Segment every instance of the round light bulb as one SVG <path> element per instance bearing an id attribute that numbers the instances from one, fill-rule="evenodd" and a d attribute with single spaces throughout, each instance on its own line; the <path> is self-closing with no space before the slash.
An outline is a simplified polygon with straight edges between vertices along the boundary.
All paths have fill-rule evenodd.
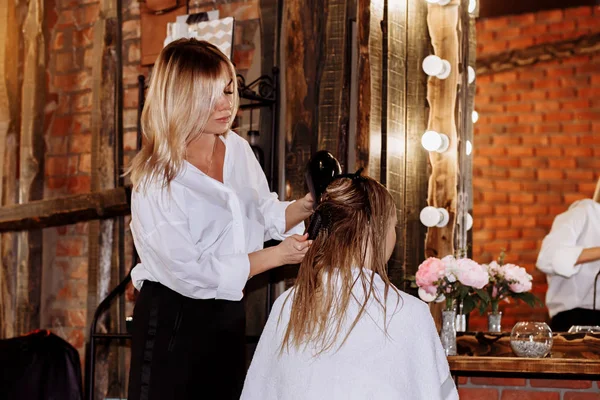
<path id="1" fill-rule="evenodd" d="M 444 60 L 439 57 L 435 55 L 429 55 L 423 60 L 422 65 L 423 70 L 426 74 L 430 76 L 434 76 L 440 79 L 446 79 L 450 75 L 451 71 L 451 67 L 450 63 L 446 60 Z"/>
<path id="2" fill-rule="evenodd" d="M 475 81 L 476 77 L 476 73 L 473 67 L 469 66 L 468 67 L 468 83 L 471 84 Z"/>
<path id="3" fill-rule="evenodd" d="M 421 210 L 420 215 L 420 220 L 425 226 L 430 227 L 445 227 L 449 221 L 449 214 L 447 210 L 443 208 L 439 208 L 428 206 Z"/>
<path id="4" fill-rule="evenodd" d="M 467 231 L 471 229 L 473 226 L 473 217 L 469 214 L 471 213 L 466 213 L 465 217 L 466 221 L 466 229 Z M 457 222 L 459 225 L 462 224 L 463 219 L 462 216 L 457 219 Z"/>
<path id="5" fill-rule="evenodd" d="M 442 153 L 448 149 L 449 145 L 449 139 L 447 135 L 438 133 L 438 132 L 431 130 L 427 130 L 423 135 L 421 141 L 422 146 L 428 151 L 434 151 Z"/>
<path id="6" fill-rule="evenodd" d="M 473 110 L 472 115 L 472 122 L 475 123 L 479 120 L 479 115 L 477 111 Z"/>
<path id="7" fill-rule="evenodd" d="M 472 152 L 472 144 L 468 139 L 466 142 L 466 155 L 470 155 Z"/>
<path id="8" fill-rule="evenodd" d="M 421 140 L 422 146 L 428 151 L 435 151 L 441 146 L 442 142 L 441 135 L 435 131 L 429 130 L 424 133 Z"/>
<path id="9" fill-rule="evenodd" d="M 469 0 L 468 8 L 468 12 L 471 13 L 475 12 L 477 5 L 477 0 Z"/>

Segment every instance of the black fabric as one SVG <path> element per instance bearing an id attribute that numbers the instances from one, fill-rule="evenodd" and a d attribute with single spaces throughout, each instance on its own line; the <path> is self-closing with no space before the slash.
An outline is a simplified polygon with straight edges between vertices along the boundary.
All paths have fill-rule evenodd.
<path id="1" fill-rule="evenodd" d="M 79 354 L 75 348 L 64 340 L 48 331 L 36 331 L 28 335 L 0 341 L 0 400 L 83 400 L 81 367 Z"/>
<path id="2" fill-rule="evenodd" d="M 191 299 L 177 293 L 158 283 L 146 281 L 137 299 L 133 315 L 132 352 L 128 400 L 169 400 L 200 399 L 220 400 L 239 399 L 246 371 L 245 354 L 245 311 L 243 302 L 210 299 L 206 300 Z"/>
<path id="3" fill-rule="evenodd" d="M 576 309 L 564 311 L 557 314 L 551 319 L 551 329 L 555 332 L 566 332 L 574 325 L 591 326 L 600 325 L 600 310 L 592 310 L 580 308 L 576 308 Z"/>

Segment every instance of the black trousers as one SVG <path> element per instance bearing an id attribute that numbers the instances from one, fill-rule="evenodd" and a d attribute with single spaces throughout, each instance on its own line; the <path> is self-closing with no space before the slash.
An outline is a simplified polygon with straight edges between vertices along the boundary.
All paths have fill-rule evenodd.
<path id="1" fill-rule="evenodd" d="M 239 399 L 246 371 L 245 358 L 245 311 L 243 301 L 201 300 L 187 298 L 158 283 L 145 281 L 136 303 L 133 316 L 131 364 L 128 395 L 128 400 L 220 400 Z"/>
<path id="2" fill-rule="evenodd" d="M 575 308 L 575 309 L 564 311 L 557 314 L 551 319 L 551 329 L 555 332 L 566 332 L 574 325 L 591 326 L 600 325 L 600 310 L 592 310 L 580 308 Z"/>

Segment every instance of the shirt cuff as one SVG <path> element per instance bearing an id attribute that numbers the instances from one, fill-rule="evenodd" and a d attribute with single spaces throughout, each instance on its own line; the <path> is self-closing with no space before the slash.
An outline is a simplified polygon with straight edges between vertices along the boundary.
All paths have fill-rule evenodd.
<path id="1" fill-rule="evenodd" d="M 268 236 L 272 239 L 281 241 L 290 236 L 296 234 L 303 235 L 306 227 L 303 221 L 286 232 L 286 219 L 285 214 L 287 207 L 295 201 L 290 201 L 288 202 L 278 202 L 271 207 L 270 214 L 268 217 L 269 225 L 268 223 L 269 228 L 267 231 Z"/>
<path id="2" fill-rule="evenodd" d="M 237 254 L 224 257 L 218 257 L 221 261 L 220 281 L 216 294 L 216 299 L 235 301 L 241 300 L 243 296 L 243 291 L 248 279 L 250 271 L 250 262 L 247 254 Z"/>
<path id="3" fill-rule="evenodd" d="M 566 278 L 569 278 L 579 272 L 580 269 L 576 265 L 577 260 L 581 254 L 584 248 L 579 246 L 572 246 L 564 247 L 564 246 L 556 250 L 552 262 L 555 273 Z"/>

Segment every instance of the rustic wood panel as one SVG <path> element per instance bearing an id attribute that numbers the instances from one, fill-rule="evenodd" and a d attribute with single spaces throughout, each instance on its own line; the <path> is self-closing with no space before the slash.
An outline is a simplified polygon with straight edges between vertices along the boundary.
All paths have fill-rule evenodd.
<path id="1" fill-rule="evenodd" d="M 381 180 L 381 170 L 382 116 L 382 63 L 383 59 L 382 48 L 382 33 L 380 23 L 383 19 L 384 9 L 384 0 L 374 0 L 363 2 L 359 0 L 359 14 L 358 18 L 359 32 L 359 95 L 357 123 L 357 167 L 366 167 L 367 174 L 377 180 Z M 361 5 L 367 8 L 362 10 Z"/>
<path id="2" fill-rule="evenodd" d="M 409 1 L 407 8 L 407 20 L 411 23 L 407 32 L 406 53 L 406 136 L 404 146 L 405 157 L 404 162 L 405 179 L 402 205 L 403 209 L 401 231 L 399 236 L 404 244 L 404 278 L 415 274 L 419 264 L 425 259 L 425 237 L 427 229 L 420 221 L 419 216 L 420 210 L 426 206 L 428 178 L 428 155 L 421 145 L 421 137 L 427 127 L 428 108 L 426 99 L 427 75 L 423 73 L 421 65 L 423 60 L 429 53 L 430 42 L 426 23 L 427 17 L 427 3 L 422 1 Z M 410 291 L 409 285 L 404 285 L 404 290 Z"/>
<path id="3" fill-rule="evenodd" d="M 95 193 L 90 193 L 47 200 L 33 201 L 29 203 L 0 207 L 0 232 L 4 232 L 42 228 L 54 226 L 65 225 L 99 219 L 112 218 L 121 215 L 127 215 L 130 211 L 130 187 L 122 187 Z"/>
<path id="4" fill-rule="evenodd" d="M 117 69 L 117 52 L 122 51 L 117 45 L 117 31 L 122 28 L 118 25 L 116 0 L 103 0 L 101 4 L 100 16 L 94 27 L 94 41 L 92 77 L 92 104 L 91 127 L 92 137 L 91 160 L 91 192 L 98 192 L 115 187 L 115 171 L 114 167 L 115 153 L 114 147 L 118 142 L 116 136 L 115 116 L 117 96 L 121 95 L 116 91 Z M 118 268 L 113 268 L 113 258 L 117 255 L 115 239 L 115 221 L 111 219 L 91 221 L 89 225 L 88 246 L 88 280 L 87 321 L 90 326 L 96 308 L 101 300 L 105 298 L 112 286 L 116 285 L 119 279 L 114 276 L 113 269 L 118 273 Z M 116 378 L 113 374 L 117 372 L 117 368 L 109 368 L 109 364 L 115 367 L 117 354 L 111 352 L 107 342 L 97 346 L 96 386 L 94 392 L 94 398 L 105 398 L 109 387 L 109 382 Z M 111 322 L 117 316 L 114 308 L 109 314 L 100 319 L 98 326 L 99 331 L 109 331 Z"/>
<path id="5" fill-rule="evenodd" d="M 590 55 L 600 52 L 600 33 L 593 33 L 571 39 L 549 43 L 531 46 L 524 49 L 519 49 L 491 55 L 482 58 L 478 60 L 476 70 L 478 76 L 486 75 L 534 65 L 540 62 L 548 62 L 572 57 L 580 55 Z"/>
<path id="6" fill-rule="evenodd" d="M 371 62 L 369 54 L 369 45 L 371 34 L 371 0 L 358 0 L 357 13 L 357 45 L 358 49 L 357 54 L 358 61 L 357 76 L 358 85 L 357 94 L 356 137 L 356 158 L 355 163 L 357 167 L 367 167 L 369 163 L 370 149 L 371 100 L 372 92 Z M 368 170 L 369 175 L 373 176 Z"/>
<path id="7" fill-rule="evenodd" d="M 317 146 L 317 132 L 320 66 L 322 58 L 320 43 L 324 22 L 327 17 L 327 10 L 324 10 L 323 1 L 313 0 L 290 0 L 284 2 L 282 28 L 282 37 L 284 66 L 283 71 L 284 103 L 282 107 L 285 111 L 285 128 L 286 150 L 285 172 L 286 178 L 285 198 L 290 199 L 295 199 L 305 195 L 304 169 L 311 156 L 311 152 L 315 151 Z"/>
<path id="8" fill-rule="evenodd" d="M 384 144 L 381 158 L 386 157 L 386 162 L 381 164 L 381 173 L 386 175 L 385 183 L 397 206 L 398 227 L 401 231 L 405 231 L 403 224 L 405 219 L 403 203 L 406 190 L 405 186 L 407 150 L 406 145 L 407 123 L 407 100 L 408 90 L 407 59 L 409 55 L 407 33 L 413 29 L 418 29 L 419 22 L 413 21 L 407 22 L 408 2 L 388 2 L 386 19 L 384 19 L 383 42 L 385 54 L 383 67 L 384 71 L 382 82 L 384 89 L 382 125 L 385 129 L 382 134 Z M 397 285 L 401 285 L 404 277 L 404 261 L 406 247 L 402 235 L 397 235 L 398 240 L 396 247 L 388 264 L 388 273 L 392 282 Z M 420 22 L 425 26 L 425 18 Z"/>
<path id="9" fill-rule="evenodd" d="M 24 55 L 21 118 L 19 174 L 19 186 L 18 199 L 21 204 L 42 198 L 43 192 L 43 142 L 45 79 L 45 42 L 44 33 L 45 19 L 43 0 L 31 0 L 28 4 L 27 14 L 23 28 L 24 46 Z M 40 326 L 40 317 L 42 237 L 42 230 L 25 231 L 18 234 L 17 255 L 18 264 L 17 273 L 16 301 L 17 303 L 16 334 L 24 334 Z"/>
<path id="10" fill-rule="evenodd" d="M 429 78 L 427 90 L 427 97 L 430 109 L 428 128 L 447 135 L 450 140 L 450 147 L 445 153 L 430 152 L 429 156 L 431 167 L 431 172 L 428 191 L 428 205 L 445 208 L 450 213 L 450 221 L 446 227 L 429 229 L 426 238 L 426 256 L 442 257 L 454 253 L 454 232 L 456 216 L 457 194 L 457 170 L 458 166 L 457 151 L 457 133 L 455 113 L 458 80 L 459 44 L 457 32 L 459 17 L 459 0 L 453 0 L 447 5 L 442 7 L 437 5 L 428 4 L 428 27 L 435 54 L 449 62 L 453 71 L 447 79 Z"/>
<path id="11" fill-rule="evenodd" d="M 319 82 L 318 115 L 318 150 L 328 150 L 344 165 L 347 149 L 339 144 L 346 142 L 340 135 L 345 133 L 341 130 L 342 118 L 342 98 L 344 94 L 344 80 L 349 68 L 346 62 L 347 38 L 347 0 L 326 0 L 325 4 L 327 17 L 325 23 L 323 35 L 321 42 L 323 59 Z"/>
<path id="12" fill-rule="evenodd" d="M 17 138 L 20 126 L 21 86 L 22 75 L 20 76 L 19 66 L 22 61 L 22 55 L 20 48 L 23 42 L 21 38 L 21 19 L 17 16 L 25 14 L 24 10 L 27 6 L 24 1 L 17 1 L 1 0 L 0 5 L 0 172 L 0 203 L 3 205 L 16 203 L 17 197 L 16 183 L 17 147 Z M 1 259 L 0 266 L 0 338 L 9 338 L 15 336 L 15 310 L 16 262 L 15 258 L 16 248 L 16 238 L 14 233 L 0 235 L 0 244 Z"/>

